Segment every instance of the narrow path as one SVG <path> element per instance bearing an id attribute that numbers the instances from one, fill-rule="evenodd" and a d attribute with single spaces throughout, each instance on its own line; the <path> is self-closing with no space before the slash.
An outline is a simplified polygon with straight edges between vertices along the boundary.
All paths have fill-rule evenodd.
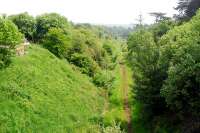
<path id="1" fill-rule="evenodd" d="M 127 120 L 127 129 L 128 133 L 133 133 L 131 118 L 131 109 L 129 103 L 128 92 L 129 94 L 128 88 L 129 88 L 127 75 L 127 71 L 125 65 L 121 65 L 122 81 L 122 87 L 124 102 L 124 109 Z"/>

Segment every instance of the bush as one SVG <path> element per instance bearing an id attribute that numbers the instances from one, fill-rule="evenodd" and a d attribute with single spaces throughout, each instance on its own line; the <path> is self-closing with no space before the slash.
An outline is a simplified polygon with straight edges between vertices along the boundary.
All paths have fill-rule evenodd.
<path id="1" fill-rule="evenodd" d="M 55 13 L 51 13 L 49 14 L 44 14 L 36 17 L 36 32 L 35 37 L 37 41 L 40 41 L 45 35 L 49 30 L 51 28 L 59 28 L 65 30 L 69 29 L 70 25 L 68 21 L 64 16 L 60 16 L 60 15 Z"/>
<path id="2" fill-rule="evenodd" d="M 185 113 L 200 117 L 199 111 L 200 109 L 200 100 L 199 102 L 200 96 L 200 92 L 199 88 L 200 82 L 200 45 L 197 43 L 186 43 L 185 45 L 176 50 L 174 54 L 173 53 L 173 58 L 170 60 L 168 72 L 167 73 L 168 77 L 165 84 L 162 89 L 161 93 L 165 98 L 167 102 L 171 109 L 183 115 Z M 193 38 L 189 38 L 187 39 L 191 39 Z"/>
<path id="3" fill-rule="evenodd" d="M 113 49 L 112 44 L 106 43 L 103 45 L 103 47 L 110 56 L 113 56 L 114 52 L 114 49 L 113 51 L 114 48 Z"/>
<path id="4" fill-rule="evenodd" d="M 158 66 L 159 53 L 159 49 L 155 42 L 154 41 L 153 35 L 149 32 L 144 30 L 140 30 L 140 31 L 134 33 L 129 37 L 128 42 L 128 50 L 129 48 L 128 58 L 130 62 L 130 64 L 134 72 L 134 76 L 135 82 L 134 90 L 136 99 L 143 103 L 144 104 L 149 108 L 149 112 L 147 113 L 149 113 L 151 109 L 153 111 L 153 115 L 160 114 L 165 106 L 164 97 L 163 99 L 160 95 L 160 90 L 162 86 L 162 80 Z"/>
<path id="5" fill-rule="evenodd" d="M 33 35 L 35 31 L 36 27 L 36 22 L 35 18 L 31 16 L 27 13 L 21 13 L 21 14 L 9 16 L 9 18 L 14 24 L 15 22 L 15 26 L 16 24 L 18 28 L 21 33 L 23 33 L 28 40 L 33 40 Z"/>
<path id="6" fill-rule="evenodd" d="M 111 89 L 114 81 L 115 79 L 112 72 L 110 71 L 103 70 L 99 72 L 95 74 L 95 75 L 93 79 L 94 84 L 99 87 L 101 87 L 107 89 Z"/>
<path id="7" fill-rule="evenodd" d="M 88 75 L 92 77 L 92 75 L 93 77 L 98 69 L 98 65 L 88 56 L 83 54 L 75 53 L 71 55 L 70 62 L 78 67 L 79 67 L 81 72 Z"/>
<path id="8" fill-rule="evenodd" d="M 49 50 L 50 51 L 57 56 L 61 58 L 69 56 L 67 54 L 67 52 L 71 47 L 71 38 L 70 33 L 62 30 L 63 29 L 57 28 L 51 28 L 45 36 L 42 42 L 43 42 L 43 46 Z"/>
<path id="9" fill-rule="evenodd" d="M 1 45 L 0 50 L 0 68 L 1 68 L 9 64 L 10 62 L 10 58 L 12 54 L 12 52 L 17 44 L 21 43 L 22 41 L 23 36 L 22 35 L 18 30 L 16 26 L 10 21 L 5 19 L 0 19 L 0 47 Z"/>
<path id="10" fill-rule="evenodd" d="M 199 59 L 200 43 L 199 45 L 200 39 L 200 33 L 199 31 L 200 27 L 199 22 L 200 24 L 200 12 L 199 14 L 189 22 L 181 26 L 177 27 L 170 31 L 167 35 L 163 36 L 160 42 L 161 48 L 161 53 L 160 64 L 163 74 L 166 78 L 166 83 L 163 87 L 162 94 L 165 98 L 168 104 L 173 107 L 171 109 L 177 112 L 188 113 L 192 114 L 196 114 L 199 108 L 197 104 L 199 100 L 200 96 L 200 91 L 196 88 L 199 88 Z"/>
<path id="11" fill-rule="evenodd" d="M 120 129 L 120 125 L 116 125 L 114 122 L 112 126 L 104 127 L 103 128 L 103 129 L 102 133 L 126 133 Z"/>

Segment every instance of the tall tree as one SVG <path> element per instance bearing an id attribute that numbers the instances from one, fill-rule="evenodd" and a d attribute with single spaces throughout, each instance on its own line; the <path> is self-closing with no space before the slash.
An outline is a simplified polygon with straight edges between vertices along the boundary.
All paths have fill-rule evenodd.
<path id="1" fill-rule="evenodd" d="M 68 30 L 69 26 L 70 28 L 70 24 L 67 19 L 67 18 L 56 13 L 51 13 L 47 14 L 44 14 L 36 17 L 36 32 L 35 37 L 37 41 L 43 39 L 43 38 L 47 32 L 48 32 L 50 28 L 59 28 L 63 30 Z"/>
<path id="2" fill-rule="evenodd" d="M 166 14 L 167 13 L 157 12 L 152 12 L 148 14 L 152 15 L 151 16 L 155 17 L 155 22 L 158 23 L 158 22 L 169 18 L 165 16 Z"/>
<path id="3" fill-rule="evenodd" d="M 179 0 L 178 5 L 175 9 L 179 11 L 179 14 L 175 16 L 177 19 L 182 20 L 187 20 L 189 19 L 196 14 L 196 12 L 200 7 L 200 0 Z"/>
<path id="4" fill-rule="evenodd" d="M 35 31 L 36 27 L 36 23 L 35 18 L 30 15 L 26 12 L 24 13 L 23 13 L 15 15 L 9 16 L 8 18 L 18 27 L 19 31 L 25 35 L 26 39 L 31 40 L 33 40 L 33 35 Z"/>

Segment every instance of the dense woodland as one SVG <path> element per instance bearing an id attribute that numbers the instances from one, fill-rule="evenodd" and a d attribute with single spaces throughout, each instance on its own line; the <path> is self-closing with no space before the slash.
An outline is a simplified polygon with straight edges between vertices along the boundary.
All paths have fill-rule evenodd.
<path id="1" fill-rule="evenodd" d="M 147 27 L 140 26 L 137 31 L 131 34 L 128 39 L 128 60 L 133 71 L 134 87 L 133 91 L 135 96 L 137 107 L 140 113 L 135 115 L 142 113 L 142 117 L 135 120 L 147 128 L 147 131 L 164 133 L 166 132 L 196 133 L 200 131 L 200 105 L 199 107 L 200 99 L 200 69 L 199 64 L 200 58 L 199 41 L 200 37 L 199 34 L 200 12 L 196 12 L 191 14 L 188 14 L 194 2 L 199 2 L 194 0 L 186 7 L 181 11 L 182 18 L 177 18 L 177 20 L 167 19 L 162 19 L 154 24 Z M 177 8 L 180 9 L 183 5 L 182 0 Z"/>
<path id="2" fill-rule="evenodd" d="M 176 9 L 180 12 L 172 18 L 166 17 L 164 13 L 150 13 L 157 18 L 155 23 L 150 25 L 136 24 L 133 28 L 104 26 L 88 24 L 76 24 L 69 22 L 67 18 L 56 13 L 46 13 L 33 17 L 26 12 L 14 15 L 2 15 L 0 19 L 0 132 L 5 133 L 27 133 L 32 132 L 41 133 L 62 133 L 66 132 L 73 133 L 122 133 L 126 132 L 143 133 L 200 133 L 200 11 L 198 11 L 200 4 L 198 0 L 180 0 Z M 16 56 L 16 46 L 24 43 L 24 39 L 29 41 L 31 46 L 25 49 L 25 55 L 21 56 Z"/>

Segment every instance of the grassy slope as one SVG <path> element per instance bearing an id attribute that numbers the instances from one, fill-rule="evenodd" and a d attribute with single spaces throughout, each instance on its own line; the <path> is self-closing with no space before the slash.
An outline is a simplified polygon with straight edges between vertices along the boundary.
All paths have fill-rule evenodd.
<path id="1" fill-rule="evenodd" d="M 82 75 L 78 72 L 74 71 L 67 62 L 58 59 L 48 51 L 37 46 L 30 46 L 27 56 L 13 58 L 13 63 L 7 68 L 3 70 L 0 70 L 0 132 L 4 133 L 5 132 L 13 133 L 17 132 L 30 133 L 28 132 L 40 133 L 51 132 L 56 133 L 69 132 L 89 132 L 89 126 L 91 129 L 91 121 L 96 120 L 99 116 L 104 104 L 104 99 L 99 94 L 99 90 L 94 85 L 90 83 L 86 76 Z"/>

